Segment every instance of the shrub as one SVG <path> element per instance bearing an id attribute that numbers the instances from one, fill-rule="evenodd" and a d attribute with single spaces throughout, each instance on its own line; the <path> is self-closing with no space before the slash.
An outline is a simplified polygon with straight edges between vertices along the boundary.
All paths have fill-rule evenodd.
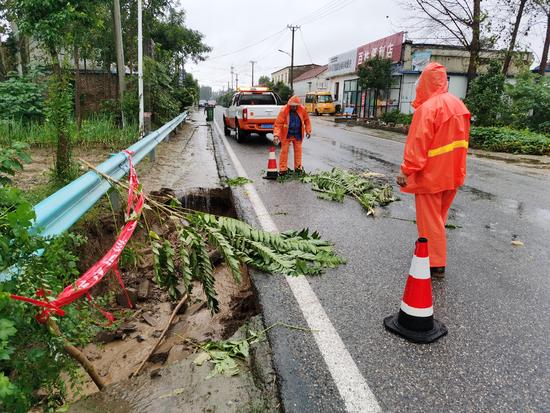
<path id="1" fill-rule="evenodd" d="M 470 134 L 470 147 L 493 151 L 523 154 L 546 155 L 550 155 L 550 137 L 525 130 L 517 130 L 504 127 L 472 127 Z"/>
<path id="2" fill-rule="evenodd" d="M 43 86 L 26 77 L 13 77 L 0 83 L 0 118 L 5 119 L 14 119 L 28 121 L 34 121 L 42 119 L 44 115 L 44 90 Z"/>
<path id="3" fill-rule="evenodd" d="M 382 115 L 382 120 L 386 123 L 404 124 L 407 125 L 411 123 L 413 114 L 405 114 L 401 113 L 397 110 L 393 110 L 388 112 L 387 112 Z"/>

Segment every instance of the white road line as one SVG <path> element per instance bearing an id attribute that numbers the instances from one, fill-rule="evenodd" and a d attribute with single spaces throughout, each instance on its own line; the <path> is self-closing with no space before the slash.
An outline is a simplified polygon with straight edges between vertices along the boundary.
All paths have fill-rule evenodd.
<path id="1" fill-rule="evenodd" d="M 306 278 L 302 277 L 285 277 L 296 299 L 306 321 L 311 329 L 316 331 L 313 334 L 322 356 L 344 402 L 348 412 L 357 412 L 366 413 L 382 411 L 374 395 L 345 346 L 341 338 L 332 324 Z M 254 186 L 249 183 L 243 187 L 264 230 L 272 232 L 279 232 Z M 238 175 L 247 178 L 247 174 L 232 148 L 225 138 L 221 129 L 217 122 L 213 122 L 225 146 Z"/>

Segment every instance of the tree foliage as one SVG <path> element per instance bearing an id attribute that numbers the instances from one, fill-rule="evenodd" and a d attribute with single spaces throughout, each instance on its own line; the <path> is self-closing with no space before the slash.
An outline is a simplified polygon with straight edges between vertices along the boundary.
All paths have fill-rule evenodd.
<path id="1" fill-rule="evenodd" d="M 392 67 L 392 63 L 391 59 L 384 58 L 377 55 L 367 60 L 359 66 L 357 72 L 358 74 L 360 87 L 364 89 L 386 90 L 391 86 L 392 80 L 391 71 Z"/>
<path id="2" fill-rule="evenodd" d="M 505 77 L 501 72 L 501 66 L 497 61 L 493 61 L 489 64 L 487 73 L 478 76 L 471 84 L 466 97 L 465 103 L 472 114 L 476 125 L 485 126 L 491 126 L 497 123 L 503 109 L 503 97 Z"/>

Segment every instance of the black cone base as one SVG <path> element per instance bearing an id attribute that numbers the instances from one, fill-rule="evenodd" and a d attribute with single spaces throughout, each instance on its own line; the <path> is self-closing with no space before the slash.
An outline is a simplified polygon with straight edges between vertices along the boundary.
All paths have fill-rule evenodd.
<path id="1" fill-rule="evenodd" d="M 264 175 L 264 179 L 267 179 L 274 180 L 278 178 L 279 174 L 277 171 L 268 171 L 266 175 L 265 177 Z"/>
<path id="2" fill-rule="evenodd" d="M 399 324 L 398 319 L 398 314 L 389 316 L 384 319 L 384 324 L 387 330 L 408 340 L 415 343 L 426 344 L 433 342 L 446 335 L 448 331 L 445 325 L 436 319 L 433 319 L 433 329 L 426 331 L 414 331 L 406 328 Z"/>

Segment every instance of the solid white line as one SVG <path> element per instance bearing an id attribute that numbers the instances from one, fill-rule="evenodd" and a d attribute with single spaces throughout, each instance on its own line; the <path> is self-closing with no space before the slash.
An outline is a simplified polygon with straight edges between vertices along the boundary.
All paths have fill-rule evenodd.
<path id="1" fill-rule="evenodd" d="M 382 411 L 374 395 L 345 346 L 341 338 L 332 324 L 306 278 L 301 276 L 299 277 L 285 277 L 294 295 L 308 325 L 314 331 L 313 335 L 334 382 L 344 402 L 348 412 L 357 412 L 368 413 Z M 271 232 L 278 232 L 277 228 L 253 185 L 249 183 L 244 186 L 245 192 L 252 204 L 254 210 L 264 230 Z M 247 178 L 247 174 L 232 148 L 224 136 L 217 122 L 213 122 L 225 146 L 238 175 Z"/>

